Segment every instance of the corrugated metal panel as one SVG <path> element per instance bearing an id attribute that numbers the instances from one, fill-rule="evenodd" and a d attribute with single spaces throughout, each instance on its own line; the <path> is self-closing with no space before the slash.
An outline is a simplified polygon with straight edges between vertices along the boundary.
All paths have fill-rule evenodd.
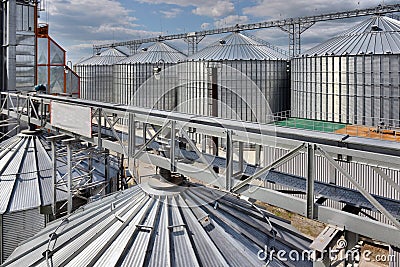
<path id="1" fill-rule="evenodd" d="M 89 65 L 96 65 L 94 66 L 101 65 L 112 65 L 122 60 L 127 57 L 127 55 L 121 51 L 116 48 L 110 48 L 100 53 L 88 58 L 83 60 L 76 64 L 76 66 Z"/>
<path id="2" fill-rule="evenodd" d="M 387 125 L 400 126 L 400 116 L 399 101 L 400 97 L 399 68 L 400 54 L 394 54 L 381 55 L 335 56 L 308 57 L 292 59 L 292 108 L 294 116 L 311 119 L 315 119 L 346 123 L 374 126 L 383 121 Z M 311 106 L 308 101 L 318 104 Z M 314 79 L 319 75 L 322 79 Z M 324 66 L 319 70 L 317 66 Z M 307 67 L 311 63 L 311 68 Z"/>
<path id="3" fill-rule="evenodd" d="M 265 60 L 288 59 L 285 55 L 278 52 L 270 48 L 266 45 L 262 43 L 257 41 L 250 36 L 246 36 L 240 33 L 233 33 L 219 41 L 203 49 L 197 53 L 193 55 L 188 58 L 189 61 L 194 60 L 194 61 L 201 60 Z"/>
<path id="4" fill-rule="evenodd" d="M 26 134 L 22 133 L 0 144 L 2 151 L 0 155 L 0 214 L 8 213 L 35 208 L 41 206 L 46 206 L 52 204 L 52 175 L 51 177 L 52 162 L 43 144 L 40 140 L 40 136 L 36 134 Z M 58 200 L 66 200 L 67 194 L 60 191 L 58 195 Z M 61 180 L 61 175 L 58 173 L 58 179 Z"/>
<path id="5" fill-rule="evenodd" d="M 15 89 L 19 91 L 32 91 L 35 84 L 35 53 L 36 55 L 35 46 L 35 35 L 34 30 L 35 26 L 34 21 L 35 7 L 32 5 L 17 3 L 16 6 L 16 53 L 16 87 Z"/>
<path id="6" fill-rule="evenodd" d="M 264 263 L 257 258 L 258 251 L 264 249 L 264 245 L 274 242 L 274 247 L 288 251 L 295 248 L 302 250 L 307 249 L 311 241 L 294 233 L 292 227 L 281 221 L 273 220 L 272 225 L 278 229 L 276 239 L 270 236 L 267 223 L 256 209 L 246 202 L 214 190 L 203 188 L 174 188 L 167 193 L 151 188 L 151 196 L 140 188 L 134 187 L 91 204 L 69 217 L 67 221 L 56 221 L 32 239 L 17 248 L 5 266 L 23 266 L 31 264 L 47 265 L 43 254 L 49 243 L 49 235 L 55 231 L 57 232 L 57 239 L 50 242 L 50 250 L 54 252 L 51 258 L 53 265 L 80 266 L 185 266 L 259 266 Z M 311 266 L 312 262 L 296 262 L 296 266 Z M 278 260 L 274 260 L 270 266 L 282 266 Z M 150 187 L 150 183 L 143 185 L 143 188 Z M 291 238 L 292 242 L 286 242 L 287 238 Z M 241 212 L 247 210 L 246 214 Z"/>
<path id="7" fill-rule="evenodd" d="M 91 57 L 82 61 L 75 65 L 74 69 L 80 78 L 80 97 L 84 99 L 106 102 L 115 102 L 113 95 L 113 65 L 127 57 L 127 55 L 115 48 L 110 48 L 97 55 Z"/>
<path id="8" fill-rule="evenodd" d="M 189 57 L 188 62 L 179 67 L 179 80 L 180 91 L 178 95 L 179 111 L 191 114 L 213 116 L 237 120 L 267 123 L 271 120 L 272 114 L 290 109 L 290 79 L 288 71 L 288 63 L 285 56 L 250 36 L 246 36 L 240 33 L 232 33 L 225 38 Z M 213 114 L 213 110 L 217 110 L 218 114 Z M 218 99 L 213 101 L 213 97 Z"/>
<path id="9" fill-rule="evenodd" d="M 177 106 L 176 90 L 178 83 L 178 67 L 176 64 L 168 63 L 159 63 L 155 64 L 149 63 L 128 63 L 124 64 L 120 63 L 114 66 L 114 96 L 117 103 L 136 106 L 144 107 L 161 110 L 172 110 Z M 155 77 L 154 68 L 160 67 L 161 71 Z"/>
<path id="10" fill-rule="evenodd" d="M 331 39 L 326 42 L 315 47 L 303 53 L 303 55 L 358 55 L 362 53 L 365 54 L 382 54 L 393 53 L 397 54 L 400 53 L 400 22 L 394 19 L 382 16 L 373 16 L 372 18 L 368 19 L 343 33 L 338 36 Z"/>
<path id="11" fill-rule="evenodd" d="M 190 61 L 178 67 L 180 91 L 178 97 L 178 111 L 199 115 L 213 116 L 212 112 L 213 104 L 218 106 L 218 117 L 237 120 L 248 121 L 255 121 L 264 123 L 270 121 L 274 113 L 289 110 L 290 102 L 290 78 L 287 69 L 288 62 L 284 60 L 229 60 L 215 61 L 212 60 L 208 61 Z M 217 101 L 212 101 L 212 96 L 213 88 L 217 88 Z"/>
<path id="12" fill-rule="evenodd" d="M 399 267 L 400 265 L 400 248 L 398 248 L 390 246 L 389 249 L 389 253 L 390 257 L 392 257 L 389 261 L 389 267 Z"/>
<path id="13" fill-rule="evenodd" d="M 33 236 L 45 227 L 45 216 L 39 213 L 39 209 L 33 209 L 12 213 L 7 213 L 2 216 L 3 220 L 2 221 L 3 228 L 1 238 L 3 242 L 3 261 L 8 258 L 17 246 L 22 242 Z"/>
<path id="14" fill-rule="evenodd" d="M 400 93 L 399 80 L 400 29 L 400 22 L 391 18 L 380 16 L 374 16 L 340 35 L 305 52 L 301 57 L 292 60 L 292 106 L 293 114 L 300 117 L 363 125 L 374 126 L 382 121 L 387 125 L 400 126 L 399 91 Z M 306 100 L 317 103 L 317 106 L 309 105 Z M 307 68 L 310 63 L 312 68 Z"/>
<path id="15" fill-rule="evenodd" d="M 177 63 L 186 59 L 186 55 L 176 49 L 165 43 L 161 42 L 157 42 L 145 49 L 140 51 L 126 59 L 117 64 L 127 64 L 134 63 L 143 64 L 147 63 L 154 64 L 158 63 L 162 60 L 162 63 Z"/>

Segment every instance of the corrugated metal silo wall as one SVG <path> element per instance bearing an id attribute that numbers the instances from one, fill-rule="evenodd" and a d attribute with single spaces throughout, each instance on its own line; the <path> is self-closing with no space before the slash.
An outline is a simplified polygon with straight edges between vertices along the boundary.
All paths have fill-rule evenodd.
<path id="1" fill-rule="evenodd" d="M 39 208 L 29 210 L 12 213 L 7 213 L 0 216 L 2 229 L 1 227 L 1 255 L 2 253 L 1 263 L 6 260 L 20 243 L 24 241 L 33 236 L 40 231 L 45 227 L 45 215 L 39 213 Z"/>
<path id="2" fill-rule="evenodd" d="M 399 102 L 400 104 L 399 67 L 400 55 L 389 54 L 385 55 L 334 56 L 318 57 L 307 57 L 292 59 L 292 110 L 294 115 L 304 118 L 373 126 L 382 121 L 389 125 L 399 126 L 400 113 Z"/>
<path id="3" fill-rule="evenodd" d="M 211 92 L 209 92 L 209 70 L 204 62 L 187 62 L 178 65 L 179 79 L 179 86 L 178 103 L 177 110 L 182 113 L 195 114 L 207 116 L 211 116 L 210 106 L 212 103 L 209 97 L 208 97 Z"/>
<path id="4" fill-rule="evenodd" d="M 179 71 L 180 87 L 179 100 L 180 106 L 179 111 L 195 114 L 211 116 L 212 102 L 212 83 L 218 84 L 218 117 L 248 121 L 268 122 L 267 113 L 274 113 L 289 110 L 290 102 L 290 78 L 287 68 L 288 62 L 281 60 L 238 60 L 230 61 L 229 60 L 212 62 L 202 61 L 198 62 L 192 61 L 183 64 Z M 212 77 L 212 68 L 218 69 L 216 77 Z"/>
<path id="5" fill-rule="evenodd" d="M 154 69 L 158 64 L 142 63 L 131 63 L 129 64 L 120 64 L 114 65 L 113 84 L 114 82 L 114 98 L 116 103 L 163 110 L 172 110 L 176 107 L 177 99 L 177 86 L 178 82 L 177 73 L 177 67 L 173 64 L 162 64 L 161 71 L 159 77 L 154 74 Z"/>
<path id="6" fill-rule="evenodd" d="M 400 192 L 398 192 L 392 187 L 369 166 L 356 162 L 351 162 L 347 163 L 343 162 L 338 163 L 353 176 L 358 182 L 362 186 L 370 193 L 392 199 L 400 200 Z M 356 189 L 343 175 L 333 168 L 327 160 L 320 155 L 316 155 L 316 180 L 322 182 L 329 184 L 334 184 L 352 189 Z M 303 177 L 306 177 L 307 173 L 307 155 L 304 152 L 275 170 L 291 174 Z M 288 153 L 288 150 L 276 147 L 264 147 L 264 159 L 265 163 L 269 163 L 278 159 Z M 395 183 L 400 184 L 400 170 L 396 170 L 388 168 L 382 168 L 383 172 L 393 179 Z M 389 223 L 385 216 L 375 212 L 365 211 L 366 213 L 380 221 L 387 223 Z M 344 204 L 330 200 L 329 200 L 324 203 L 324 205 L 339 209 L 343 208 Z M 280 190 L 281 189 L 290 189 L 285 187 L 271 184 L 266 182 L 265 185 L 268 188 Z M 298 195 L 297 197 L 305 198 L 305 196 Z"/>
<path id="7" fill-rule="evenodd" d="M 34 13 L 35 7 L 29 4 L 25 4 L 17 3 L 16 8 L 16 55 L 16 90 L 21 91 L 30 91 L 33 89 L 35 82 L 35 56 L 36 52 L 35 45 L 35 17 Z"/>
<path id="8" fill-rule="evenodd" d="M 75 68 L 77 73 L 80 77 L 81 89 L 81 98 L 89 100 L 112 103 L 116 101 L 114 100 L 113 87 L 113 65 L 76 65 Z"/>

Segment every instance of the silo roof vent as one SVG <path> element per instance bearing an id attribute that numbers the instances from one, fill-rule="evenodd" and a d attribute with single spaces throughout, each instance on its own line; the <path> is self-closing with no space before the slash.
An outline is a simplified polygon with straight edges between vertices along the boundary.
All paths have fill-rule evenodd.
<path id="1" fill-rule="evenodd" d="M 375 24 L 376 25 L 372 25 L 371 28 L 372 31 L 382 31 L 382 30 L 379 26 Z"/>

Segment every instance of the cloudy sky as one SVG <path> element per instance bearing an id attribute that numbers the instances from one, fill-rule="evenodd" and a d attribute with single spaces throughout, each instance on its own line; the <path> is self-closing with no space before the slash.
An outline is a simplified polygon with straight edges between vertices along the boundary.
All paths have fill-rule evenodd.
<path id="1" fill-rule="evenodd" d="M 40 21 L 44 23 L 50 23 L 50 35 L 67 50 L 68 59 L 75 63 L 81 58 L 92 55 L 92 44 L 109 43 L 115 41 L 130 40 L 157 36 L 161 34 L 170 34 L 196 31 L 234 25 L 238 23 L 250 23 L 330 12 L 349 10 L 376 6 L 381 3 L 390 4 L 398 1 L 384 0 L 338 0 L 334 1 L 322 0 L 290 0 L 286 1 L 276 0 L 118 0 L 44 0 L 45 11 L 40 12 Z M 339 33 L 365 18 L 329 22 L 320 22 L 304 33 L 302 37 L 302 46 L 303 50 L 311 47 Z M 289 36 L 279 29 L 265 29 L 248 32 L 287 50 Z M 204 39 L 200 45 L 201 48 L 221 37 L 211 36 Z M 185 50 L 185 42 L 178 40 L 172 43 Z"/>

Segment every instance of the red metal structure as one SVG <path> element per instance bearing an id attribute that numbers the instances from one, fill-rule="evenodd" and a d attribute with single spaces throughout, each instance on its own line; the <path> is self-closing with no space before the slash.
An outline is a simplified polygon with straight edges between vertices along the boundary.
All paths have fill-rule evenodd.
<path id="1" fill-rule="evenodd" d="M 37 35 L 37 83 L 46 85 L 47 93 L 51 94 L 76 96 L 79 97 L 80 93 L 80 84 L 79 77 L 66 63 L 66 51 L 48 35 L 48 24 L 42 24 L 38 26 Z"/>

